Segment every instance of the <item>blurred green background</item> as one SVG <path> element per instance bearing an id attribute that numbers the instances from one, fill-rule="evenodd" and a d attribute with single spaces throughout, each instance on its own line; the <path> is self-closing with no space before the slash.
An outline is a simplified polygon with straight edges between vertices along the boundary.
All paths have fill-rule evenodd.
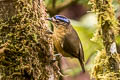
<path id="1" fill-rule="evenodd" d="M 78 59 L 64 58 L 62 58 L 61 61 L 61 67 L 64 74 L 68 76 L 66 76 L 65 75 L 64 80 L 90 80 L 90 72 L 94 62 L 94 59 L 97 53 L 97 50 L 101 50 L 103 46 L 101 41 L 97 41 L 95 42 L 90 40 L 92 39 L 95 32 L 97 28 L 97 16 L 92 12 L 90 12 L 91 8 L 91 4 L 90 4 L 89 0 L 45 0 L 45 4 L 47 9 L 47 12 L 49 15 L 51 17 L 57 14 L 66 16 L 67 17 L 71 20 L 71 23 L 74 28 L 77 32 L 79 36 L 82 43 L 85 55 L 85 67 L 87 71 L 84 75 L 83 73 L 82 75 L 81 70 L 79 63 L 80 62 L 76 60 Z M 115 15 L 118 20 L 120 19 L 120 1 L 118 0 L 113 0 L 113 7 L 115 11 Z M 116 42 L 119 44 L 120 42 L 120 38 L 118 35 L 116 38 Z M 119 47 L 119 45 L 117 46 Z M 120 34 L 120 31 L 119 32 Z"/>

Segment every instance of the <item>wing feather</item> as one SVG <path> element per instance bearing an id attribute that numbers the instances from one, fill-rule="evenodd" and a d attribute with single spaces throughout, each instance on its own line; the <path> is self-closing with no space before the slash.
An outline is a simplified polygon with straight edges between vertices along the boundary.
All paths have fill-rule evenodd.
<path id="1" fill-rule="evenodd" d="M 65 52 L 70 55 L 71 55 L 72 58 L 72 56 L 75 57 L 79 58 L 80 57 L 84 62 L 84 54 L 82 45 L 77 33 L 72 27 L 71 25 L 69 32 L 68 31 L 63 39 L 64 39 L 63 42 L 64 40 L 63 45 L 62 47 Z"/>

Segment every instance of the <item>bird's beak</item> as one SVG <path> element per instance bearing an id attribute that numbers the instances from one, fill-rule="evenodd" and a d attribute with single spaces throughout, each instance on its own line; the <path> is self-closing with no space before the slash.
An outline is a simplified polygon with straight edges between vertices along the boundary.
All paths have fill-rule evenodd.
<path id="1" fill-rule="evenodd" d="M 54 20 L 52 18 L 48 18 L 45 20 L 52 21 Z"/>

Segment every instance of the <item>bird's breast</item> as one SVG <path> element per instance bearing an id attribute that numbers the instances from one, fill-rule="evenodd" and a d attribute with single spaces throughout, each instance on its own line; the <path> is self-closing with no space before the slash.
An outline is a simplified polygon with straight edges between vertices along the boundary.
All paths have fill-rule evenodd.
<path id="1" fill-rule="evenodd" d="M 54 32 L 53 37 L 59 40 L 60 41 L 63 39 L 67 31 L 66 29 L 65 31 L 65 29 L 61 27 L 62 28 L 58 28 L 54 27 Z"/>
<path id="2" fill-rule="evenodd" d="M 63 50 L 64 36 L 65 36 L 67 32 L 68 31 L 63 28 L 59 29 L 61 28 L 55 28 L 54 30 L 53 37 L 53 41 L 56 48 L 58 52 L 62 54 L 64 56 L 69 57 L 70 55 Z"/>

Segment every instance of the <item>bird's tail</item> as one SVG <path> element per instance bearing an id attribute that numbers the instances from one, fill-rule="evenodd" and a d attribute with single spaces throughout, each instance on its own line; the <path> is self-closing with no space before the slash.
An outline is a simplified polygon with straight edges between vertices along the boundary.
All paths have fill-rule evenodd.
<path id="1" fill-rule="evenodd" d="M 84 72 L 85 74 L 85 70 L 84 63 L 79 57 L 79 61 L 82 69 L 83 74 Z"/>

